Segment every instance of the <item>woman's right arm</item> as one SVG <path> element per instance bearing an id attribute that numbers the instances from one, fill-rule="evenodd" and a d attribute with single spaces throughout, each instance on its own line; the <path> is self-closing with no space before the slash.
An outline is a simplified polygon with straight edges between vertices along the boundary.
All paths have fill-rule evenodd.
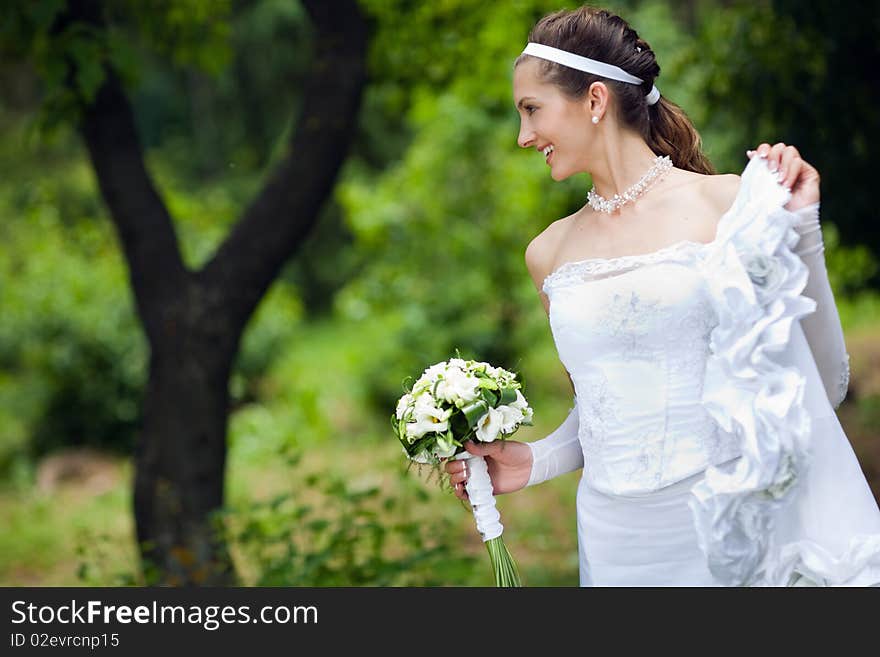
<path id="1" fill-rule="evenodd" d="M 528 443 L 532 453 L 532 468 L 526 487 L 540 483 L 557 476 L 584 467 L 583 454 L 578 437 L 579 424 L 577 398 L 575 392 L 574 404 L 567 417 L 559 427 L 543 439 Z M 525 258 L 527 267 L 543 304 L 545 311 L 549 315 L 549 300 L 543 290 L 543 281 L 552 270 L 552 259 L 553 243 L 557 238 L 552 236 L 553 231 L 548 229 L 534 239 L 526 249 Z M 556 222 L 551 228 L 560 228 L 560 222 Z"/>
<path id="2" fill-rule="evenodd" d="M 574 405 L 567 417 L 559 427 L 543 439 L 533 442 L 527 443 L 532 451 L 532 468 L 526 487 L 538 484 L 560 475 L 583 467 L 584 462 L 582 449 L 578 437 L 579 426 L 577 397 L 574 396 Z"/>

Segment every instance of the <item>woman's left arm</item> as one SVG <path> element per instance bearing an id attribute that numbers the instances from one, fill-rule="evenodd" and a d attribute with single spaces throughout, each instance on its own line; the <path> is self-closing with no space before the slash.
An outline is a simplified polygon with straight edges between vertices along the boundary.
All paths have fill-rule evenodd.
<path id="1" fill-rule="evenodd" d="M 846 396 L 850 376 L 849 361 L 842 328 L 827 273 L 824 255 L 824 246 L 819 219 L 819 175 L 816 169 L 801 158 L 796 148 L 780 143 L 773 146 L 763 143 L 754 151 L 749 151 L 749 157 L 756 155 L 767 157 L 771 171 L 779 170 L 779 183 L 790 189 L 792 194 L 785 208 L 799 216 L 795 229 L 801 236 L 794 250 L 802 259 L 810 272 L 803 294 L 817 302 L 816 311 L 802 318 L 801 323 L 825 388 L 830 403 L 836 409 Z"/>

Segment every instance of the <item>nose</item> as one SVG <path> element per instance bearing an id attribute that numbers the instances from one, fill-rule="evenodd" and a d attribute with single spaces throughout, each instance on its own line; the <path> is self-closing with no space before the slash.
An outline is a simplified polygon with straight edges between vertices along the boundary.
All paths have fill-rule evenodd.
<path id="1" fill-rule="evenodd" d="M 521 126 L 517 141 L 519 146 L 523 148 L 529 148 L 534 140 L 534 134 L 532 130 Z"/>

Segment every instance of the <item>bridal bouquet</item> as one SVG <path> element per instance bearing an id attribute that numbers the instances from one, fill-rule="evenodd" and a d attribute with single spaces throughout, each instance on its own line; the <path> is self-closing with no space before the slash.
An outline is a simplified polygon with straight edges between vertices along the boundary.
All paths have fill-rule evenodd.
<path id="1" fill-rule="evenodd" d="M 498 586 L 520 586 L 519 575 L 515 564 L 501 537 L 503 531 L 484 457 L 469 454 L 462 445 L 469 439 L 486 443 L 505 438 L 524 424 L 531 425 L 533 413 L 522 394 L 515 373 L 481 362 L 453 358 L 427 368 L 409 391 L 401 397 L 391 421 L 406 456 L 414 462 L 437 465 L 449 458 L 467 459 L 469 472 L 466 488 L 472 507 L 477 529 L 487 546 Z"/>

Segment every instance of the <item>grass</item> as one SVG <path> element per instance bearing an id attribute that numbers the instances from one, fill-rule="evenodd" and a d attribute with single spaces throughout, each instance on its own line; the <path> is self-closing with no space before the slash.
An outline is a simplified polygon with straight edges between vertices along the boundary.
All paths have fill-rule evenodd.
<path id="1" fill-rule="evenodd" d="M 72 483 L 47 493 L 7 490 L 0 492 L 0 521 L 6 529 L 0 536 L 0 586 L 74 586 L 84 584 L 77 576 L 83 564 L 88 564 L 88 582 L 97 585 L 113 585 L 120 581 L 118 575 L 135 571 L 136 555 L 131 509 L 132 469 L 130 463 L 120 460 L 114 467 L 116 482 L 111 490 L 95 495 Z M 525 582 L 534 585 L 576 585 L 576 544 L 574 534 L 574 475 L 568 475 L 533 489 L 498 499 L 505 528 L 505 539 L 519 565 Z M 350 448 L 339 456 L 331 449 L 313 449 L 303 458 L 302 471 L 293 471 L 267 458 L 243 461 L 239 452 L 230 453 L 229 499 L 232 506 L 267 500 L 280 493 L 295 490 L 304 472 L 335 472 L 348 478 L 354 488 L 377 486 L 386 494 L 401 496 L 407 493 L 396 474 L 405 467 L 396 457 L 390 458 L 378 444 Z M 485 550 L 476 533 L 471 512 L 423 472 L 412 471 L 407 475 L 428 491 L 429 501 L 419 506 L 428 523 L 444 517 L 452 522 L 463 553 L 474 556 L 486 569 L 477 569 L 468 585 L 491 586 L 491 575 Z M 243 561 L 237 564 L 246 582 L 256 576 Z"/>

